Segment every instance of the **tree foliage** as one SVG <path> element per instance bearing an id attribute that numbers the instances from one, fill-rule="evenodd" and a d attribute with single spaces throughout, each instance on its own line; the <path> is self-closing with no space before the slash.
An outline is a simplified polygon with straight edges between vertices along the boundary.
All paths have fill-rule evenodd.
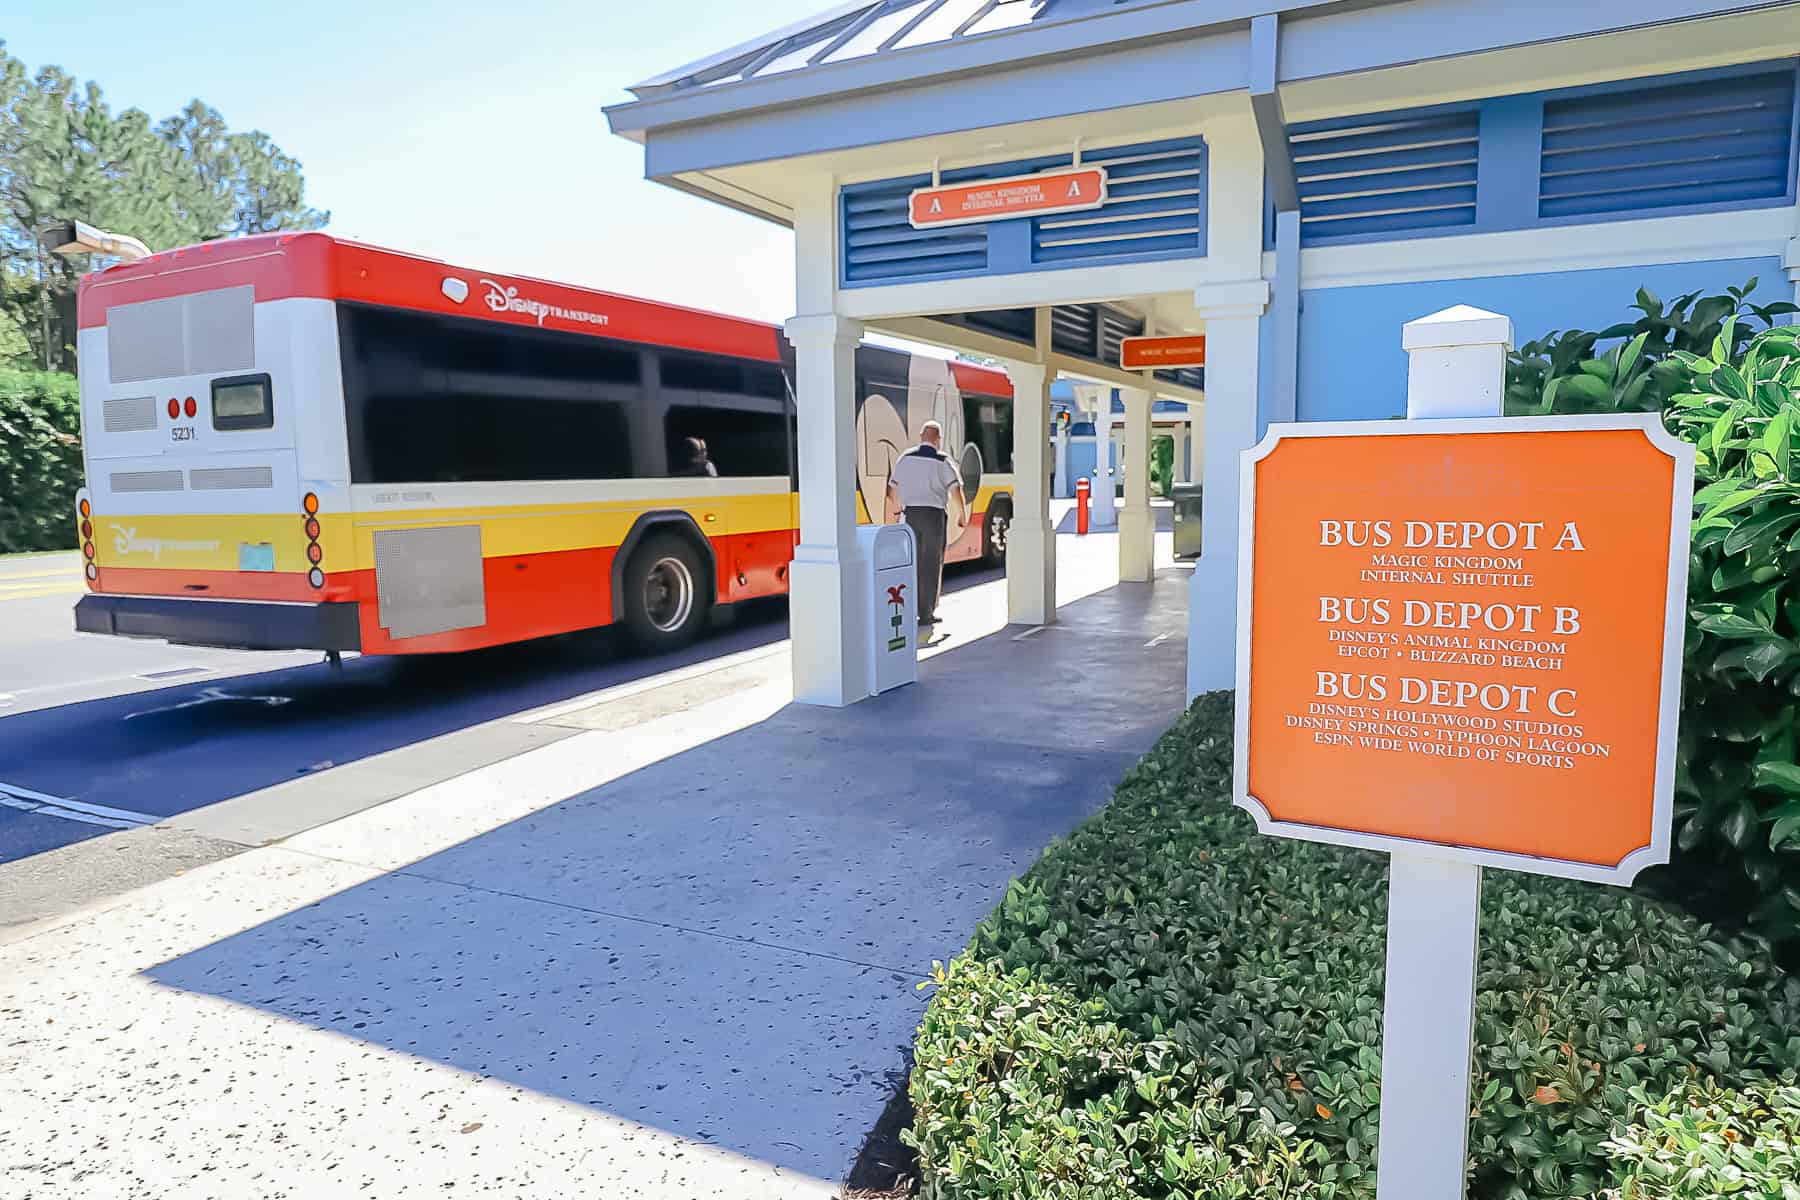
<path id="1" fill-rule="evenodd" d="M 70 548 L 76 545 L 75 495 L 81 484 L 81 459 L 78 437 L 79 420 L 76 381 L 67 374 L 14 370 L 0 367 L 0 554 Z"/>
<path id="2" fill-rule="evenodd" d="M 47 370 L 73 367 L 75 285 L 82 273 L 101 263 L 46 254 L 37 242 L 37 232 L 54 222 L 71 218 L 137 237 L 154 251 L 234 235 L 320 228 L 330 215 L 305 205 L 302 169 L 265 132 L 233 132 L 219 112 L 196 98 L 177 114 L 157 122 L 140 109 L 112 110 L 97 83 L 80 81 L 54 66 L 32 72 L 0 44 L 0 362 L 22 359 Z"/>

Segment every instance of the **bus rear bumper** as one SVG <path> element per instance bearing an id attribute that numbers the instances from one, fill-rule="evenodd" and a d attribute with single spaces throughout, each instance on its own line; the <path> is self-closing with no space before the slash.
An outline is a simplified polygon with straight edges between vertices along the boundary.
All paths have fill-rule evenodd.
<path id="1" fill-rule="evenodd" d="M 268 650 L 304 649 L 360 651 L 359 605 L 343 602 L 308 604 L 96 594 L 87 594 L 75 608 L 75 629 L 80 632 L 165 640 L 172 643 L 233 649 Z"/>

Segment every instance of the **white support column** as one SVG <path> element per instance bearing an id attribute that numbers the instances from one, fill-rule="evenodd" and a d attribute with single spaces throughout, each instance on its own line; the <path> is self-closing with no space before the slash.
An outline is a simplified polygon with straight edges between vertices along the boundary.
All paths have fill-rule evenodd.
<path id="1" fill-rule="evenodd" d="M 1050 371 L 1044 363 L 1011 361 L 1005 365 L 1014 389 L 1013 443 L 1014 473 L 1013 517 L 1008 532 L 1006 557 L 1008 620 L 1013 624 L 1044 625 L 1054 623 L 1056 606 L 1056 534 L 1049 515 L 1050 453 Z"/>
<path id="2" fill-rule="evenodd" d="M 1257 439 L 1259 319 L 1268 302 L 1269 288 L 1261 279 L 1210 287 L 1196 295 L 1196 305 L 1206 318 L 1207 358 L 1203 432 L 1203 485 L 1202 552 L 1190 582 L 1188 697 L 1235 686 L 1239 465 L 1241 453 Z"/>
<path id="3" fill-rule="evenodd" d="M 1053 493 L 1059 497 L 1065 498 L 1074 495 L 1073 481 L 1069 479 L 1070 461 L 1070 434 L 1068 425 L 1058 420 L 1055 424 L 1054 450 Z"/>
<path id="4" fill-rule="evenodd" d="M 1470 1068 L 1478 949 L 1481 867 L 1395 852 L 1391 857 L 1380 1119 L 1383 1134 L 1378 1147 L 1377 1200 L 1461 1200 L 1465 1193 L 1471 1074 Z M 1405 325 L 1402 345 L 1409 352 L 1408 418 L 1497 417 L 1503 412 L 1505 357 L 1513 336 L 1508 318 L 1459 305 Z"/>
<path id="5" fill-rule="evenodd" d="M 1085 390 L 1094 407 L 1094 430 L 1095 464 L 1090 502 L 1090 526 L 1095 529 L 1110 530 L 1116 528 L 1115 477 L 1113 466 L 1113 423 L 1111 387 L 1090 384 Z"/>
<path id="6" fill-rule="evenodd" d="M 786 323 L 786 335 L 795 347 L 800 539 L 790 570 L 790 616 L 794 697 L 798 702 L 843 707 L 870 694 L 866 583 L 856 536 L 854 354 L 862 333 L 861 324 L 829 314 L 795 316 Z"/>
<path id="7" fill-rule="evenodd" d="M 1147 389 L 1120 389 L 1125 410 L 1123 454 L 1121 465 L 1124 478 L 1124 503 L 1119 515 L 1119 574 L 1121 581 L 1148 582 L 1152 579 L 1154 520 L 1150 504 L 1149 489 L 1152 395 Z"/>
<path id="8" fill-rule="evenodd" d="M 1189 481 L 1190 471 L 1188 455 L 1191 423 L 1191 419 L 1173 427 L 1172 432 L 1174 448 L 1171 482 L 1178 483 L 1185 483 Z"/>

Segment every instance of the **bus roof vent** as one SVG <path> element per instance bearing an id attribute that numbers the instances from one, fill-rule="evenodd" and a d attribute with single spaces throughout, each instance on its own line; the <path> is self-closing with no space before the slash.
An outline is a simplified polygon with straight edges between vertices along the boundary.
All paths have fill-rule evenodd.
<path id="1" fill-rule="evenodd" d="M 180 491 L 184 490 L 183 472 L 177 469 L 172 470 L 132 471 L 113 472 L 110 476 L 110 487 L 114 493 Z"/>
<path id="2" fill-rule="evenodd" d="M 189 486 L 195 490 L 269 489 L 273 487 L 273 472 L 270 466 L 251 466 L 223 468 L 199 468 L 190 470 L 188 474 Z"/>
<path id="3" fill-rule="evenodd" d="M 103 403 L 103 430 L 108 433 L 142 432 L 154 429 L 157 423 L 157 409 L 155 396 L 140 396 L 106 399 Z"/>

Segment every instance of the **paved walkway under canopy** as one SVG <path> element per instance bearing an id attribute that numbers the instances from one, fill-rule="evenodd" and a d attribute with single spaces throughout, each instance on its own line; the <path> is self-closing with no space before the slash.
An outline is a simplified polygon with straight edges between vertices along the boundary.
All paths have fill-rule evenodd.
<path id="1" fill-rule="evenodd" d="M 732 1196 L 831 1195 L 881 1108 L 927 997 L 914 987 L 935 960 L 952 956 L 1016 874 L 1105 801 L 1111 786 L 1181 710 L 1186 656 L 1186 571 L 1165 570 L 1154 585 L 1110 586 L 1069 603 L 1051 629 L 998 628 L 1002 583 L 948 598 L 948 628 L 990 627 L 989 636 L 949 643 L 922 665 L 922 684 L 840 711 L 787 705 L 785 649 L 763 649 L 525 719 L 575 725 L 581 734 L 270 846 L 190 872 L 0 947 L 0 1192 L 33 1196 Z M 1062 539 L 1066 594 L 1081 592 L 1082 562 L 1102 571 L 1112 538 Z"/>

